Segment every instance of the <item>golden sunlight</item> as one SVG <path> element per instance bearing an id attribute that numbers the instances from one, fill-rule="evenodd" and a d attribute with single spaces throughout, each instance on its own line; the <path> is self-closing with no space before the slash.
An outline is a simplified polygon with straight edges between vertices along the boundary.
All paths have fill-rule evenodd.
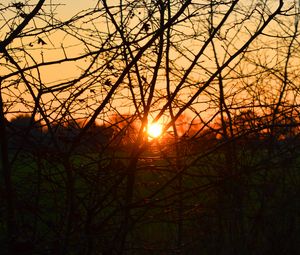
<path id="1" fill-rule="evenodd" d="M 153 123 L 148 125 L 148 128 L 147 132 L 149 137 L 151 138 L 155 138 L 159 137 L 162 133 L 162 128 L 163 130 L 162 124 L 157 123 Z"/>

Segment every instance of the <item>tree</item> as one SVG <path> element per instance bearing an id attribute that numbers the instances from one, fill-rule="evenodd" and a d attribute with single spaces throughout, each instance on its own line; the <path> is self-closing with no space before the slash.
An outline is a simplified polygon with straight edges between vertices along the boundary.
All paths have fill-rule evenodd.
<path id="1" fill-rule="evenodd" d="M 174 254 L 194 253 L 198 250 L 208 253 L 248 253 L 253 242 L 258 248 L 268 250 L 268 241 L 261 243 L 255 237 L 247 238 L 256 222 L 248 219 L 264 210 L 247 208 L 247 201 L 255 207 L 255 200 L 251 195 L 258 190 L 251 190 L 251 183 L 255 186 L 256 172 L 271 174 L 258 183 L 264 184 L 279 175 L 269 169 L 280 169 L 270 146 L 269 153 L 252 154 L 248 164 L 241 163 L 244 158 L 237 143 L 247 132 L 257 134 L 268 128 L 271 136 L 276 136 L 276 124 L 289 112 L 296 127 L 299 95 L 297 87 L 298 73 L 297 57 L 298 37 L 298 4 L 279 0 L 185 1 L 177 0 L 109 1 L 103 0 L 93 3 L 70 17 L 64 17 L 60 12 L 65 2 L 56 3 L 47 0 L 0 3 L 0 27 L 3 32 L 0 36 L 0 108 L 1 166 L 4 182 L 5 204 L 0 205 L 6 213 L 6 220 L 2 223 L 6 232 L 9 254 L 13 254 L 14 248 L 25 244 L 30 248 L 28 252 L 67 254 L 131 254 L 168 252 Z M 38 122 L 42 128 L 47 147 L 52 149 L 45 154 L 38 148 L 24 159 L 25 149 L 20 143 L 16 151 L 9 150 L 12 141 L 9 135 L 9 126 L 16 121 L 7 122 L 19 113 L 28 115 L 28 135 Z M 164 122 L 164 132 L 174 134 L 169 141 L 171 150 L 164 150 L 163 140 L 155 139 L 148 141 L 144 135 L 149 123 Z M 103 145 L 89 150 L 90 137 L 101 131 L 97 123 L 107 130 L 107 138 Z M 210 144 L 197 149 L 182 149 L 200 141 L 205 134 L 221 136 L 223 140 L 207 139 Z M 20 211 L 20 203 L 36 209 Z M 263 195 L 259 201 L 262 209 L 266 205 Z M 202 225 L 198 228 L 189 222 L 197 222 Z M 289 215 L 294 219 L 298 219 L 290 209 Z M 25 175 L 25 180 L 21 186 L 20 176 Z M 155 232 L 156 221 L 162 226 Z M 275 162 L 266 165 L 268 157 Z M 296 169 L 291 165 L 290 174 Z M 267 233 L 257 230 L 262 236 Z"/>

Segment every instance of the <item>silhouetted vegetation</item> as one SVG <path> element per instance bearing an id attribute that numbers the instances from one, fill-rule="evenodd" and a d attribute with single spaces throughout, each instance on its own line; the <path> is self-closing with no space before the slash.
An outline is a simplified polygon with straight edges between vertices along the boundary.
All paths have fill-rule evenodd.
<path id="1" fill-rule="evenodd" d="M 273 140 L 272 147 L 269 146 L 270 138 L 264 131 L 245 133 L 251 126 L 249 118 L 244 121 L 238 115 L 234 125 L 234 130 L 242 130 L 240 136 L 230 140 L 217 139 L 219 130 L 205 130 L 198 134 L 183 137 L 177 140 L 169 134 L 168 143 L 162 138 L 144 150 L 136 166 L 135 188 L 130 206 L 132 212 L 128 224 L 128 240 L 122 249 L 129 250 L 131 254 L 171 254 L 177 252 L 176 243 L 179 219 L 181 223 L 182 239 L 182 251 L 187 254 L 197 254 L 200 250 L 205 254 L 270 254 L 277 254 L 278 249 L 286 254 L 296 253 L 298 249 L 299 233 L 299 194 L 300 180 L 298 171 L 300 142 L 297 131 L 287 138 Z M 82 137 L 82 141 L 69 157 L 64 154 L 83 127 L 82 123 L 73 121 L 59 126 L 57 124 L 52 127 L 61 151 L 55 151 L 47 130 L 27 116 L 19 116 L 8 123 L 10 138 L 11 156 L 17 148 L 20 155 L 14 162 L 14 171 L 13 175 L 17 196 L 16 206 L 18 213 L 17 220 L 21 238 L 15 245 L 16 252 L 24 252 L 28 249 L 28 254 L 57 254 L 63 252 L 84 254 L 89 251 L 96 254 L 100 251 L 110 253 L 120 245 L 121 232 L 120 228 L 124 223 L 124 215 L 127 185 L 125 180 L 132 155 L 126 152 L 129 143 L 119 141 L 118 147 L 113 140 L 113 127 L 95 126 Z M 176 146 L 180 152 L 180 160 L 184 162 L 180 169 L 175 168 L 178 155 L 175 151 Z M 280 134 L 288 128 L 286 124 L 277 123 L 278 129 L 283 128 Z M 67 204 L 68 196 L 73 196 L 71 204 Z M 72 181 L 72 193 L 67 189 Z"/>
<path id="2" fill-rule="evenodd" d="M 223 255 L 298 254 L 300 239 L 300 151 L 299 28 L 299 1 L 267 0 L 233 0 L 229 1 L 191 0 L 64 1 L 36 0 L 16 1 L 4 0 L 0 4 L 0 238 L 1 255 L 27 254 L 34 255 L 199 255 Z M 149 136 L 147 132 L 152 123 L 161 124 L 164 132 L 156 138 Z M 76 12 L 79 2 L 85 7 Z"/>

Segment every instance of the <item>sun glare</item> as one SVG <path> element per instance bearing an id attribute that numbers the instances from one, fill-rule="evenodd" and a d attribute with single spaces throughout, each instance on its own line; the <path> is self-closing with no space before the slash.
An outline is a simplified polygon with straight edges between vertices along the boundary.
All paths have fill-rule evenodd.
<path id="1" fill-rule="evenodd" d="M 155 138 L 159 137 L 162 133 L 162 125 L 158 123 L 153 123 L 149 125 L 148 128 L 147 133 L 148 131 L 148 136 L 151 138 Z"/>

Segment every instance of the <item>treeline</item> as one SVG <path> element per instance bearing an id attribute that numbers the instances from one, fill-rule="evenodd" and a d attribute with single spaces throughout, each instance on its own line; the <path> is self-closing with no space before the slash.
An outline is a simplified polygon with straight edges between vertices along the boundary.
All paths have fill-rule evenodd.
<path id="1" fill-rule="evenodd" d="M 49 126 L 27 115 L 18 115 L 7 122 L 7 126 L 9 137 L 9 146 L 11 150 L 21 148 L 29 151 L 55 148 L 55 146 L 63 150 L 68 150 L 72 145 L 76 151 L 99 152 L 108 147 L 121 149 L 132 145 L 136 138 L 139 127 L 138 121 L 134 120 L 134 116 L 127 115 L 121 116 L 113 116 L 111 121 L 106 125 L 100 125 L 95 123 L 84 132 L 85 120 L 81 119 L 77 120 L 68 120 L 62 123 L 53 123 Z M 270 143 L 280 144 L 299 140 L 300 123 L 296 114 L 295 116 L 282 115 L 274 121 L 270 116 L 260 117 L 252 111 L 242 111 L 231 119 L 221 120 L 216 120 L 211 124 L 203 127 L 199 124 L 189 123 L 187 127 L 183 127 L 180 133 L 178 143 L 189 144 L 189 150 L 195 152 L 203 150 L 209 143 L 212 147 L 219 143 L 234 141 L 239 144 L 250 146 L 259 146 Z M 172 146 L 174 142 L 174 133 L 168 132 L 160 137 L 160 142 Z M 79 136 L 81 141 L 76 142 Z"/>
<path id="2" fill-rule="evenodd" d="M 83 129 L 84 121 L 82 120 L 77 121 L 75 120 L 67 121 L 63 123 L 53 123 L 48 127 L 45 123 L 39 122 L 27 115 L 19 115 L 7 123 L 7 127 L 9 136 L 9 146 L 11 150 L 21 149 L 26 151 L 43 150 L 60 149 L 66 151 L 75 143 L 75 140 Z M 81 150 L 90 151 L 100 151 L 109 144 L 113 136 L 114 128 L 110 126 L 110 127 L 94 124 L 88 129 L 80 139 L 80 143 L 75 145 L 75 151 Z"/>

